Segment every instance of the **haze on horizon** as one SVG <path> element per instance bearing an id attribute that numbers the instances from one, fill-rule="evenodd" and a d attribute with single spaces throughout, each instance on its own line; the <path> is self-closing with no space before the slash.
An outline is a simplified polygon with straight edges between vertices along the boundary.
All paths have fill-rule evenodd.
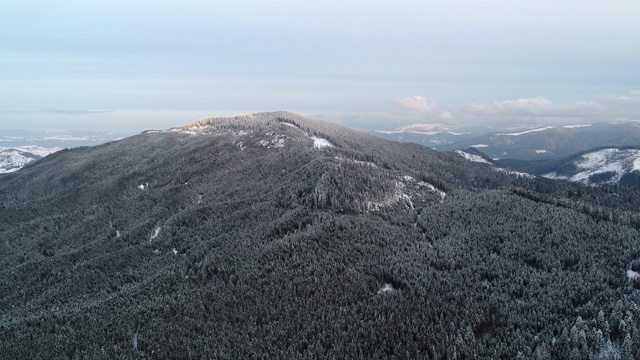
<path id="1" fill-rule="evenodd" d="M 520 127 L 619 120 L 640 120 L 640 73 L 636 68 L 640 53 L 640 24 L 637 20 L 640 4 L 635 1 L 453 1 L 374 0 L 334 1 L 149 1 L 51 1 L 33 0 L 6 4 L 0 17 L 0 129 L 58 129 L 133 132 L 181 125 L 206 116 L 224 116 L 257 111 L 288 110 L 362 129 L 390 129 L 413 123 L 441 123 L 451 125 L 478 125 L 515 128 Z"/>

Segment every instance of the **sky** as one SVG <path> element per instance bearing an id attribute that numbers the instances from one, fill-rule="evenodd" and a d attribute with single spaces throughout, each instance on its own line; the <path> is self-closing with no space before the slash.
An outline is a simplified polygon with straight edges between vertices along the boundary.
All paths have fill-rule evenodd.
<path id="1" fill-rule="evenodd" d="M 0 129 L 54 129 L 135 132 L 179 126 L 206 116 L 224 116 L 263 111 L 288 110 L 359 129 L 390 129 L 414 123 L 440 123 L 452 126 L 478 125 L 505 128 L 533 127 L 551 124 L 583 124 L 604 121 L 640 120 L 640 1 L 562 0 L 452 0 L 448 1 L 374 0 L 289 0 L 203 1 L 135 0 L 119 1 L 0 0 Z"/>

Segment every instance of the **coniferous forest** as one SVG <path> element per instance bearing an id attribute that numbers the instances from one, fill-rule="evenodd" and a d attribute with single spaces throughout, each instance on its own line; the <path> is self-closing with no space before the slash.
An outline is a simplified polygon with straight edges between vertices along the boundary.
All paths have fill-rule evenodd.
<path id="1" fill-rule="evenodd" d="M 0 176 L 0 359 L 155 359 L 180 358 L 259 359 L 640 359 L 640 191 L 635 187 L 585 187 L 472 162 L 414 144 L 392 142 L 290 113 L 279 112 L 203 120 L 180 128 L 149 132 L 102 145 L 60 151 L 30 164 L 18 172 Z"/>

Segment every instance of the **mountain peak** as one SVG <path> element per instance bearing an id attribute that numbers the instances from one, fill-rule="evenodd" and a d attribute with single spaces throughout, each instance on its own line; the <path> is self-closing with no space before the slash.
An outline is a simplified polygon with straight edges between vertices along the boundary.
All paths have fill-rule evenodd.
<path id="1" fill-rule="evenodd" d="M 284 111 L 277 111 L 273 112 L 264 112 L 243 114 L 230 117 L 206 117 L 189 124 L 174 128 L 169 129 L 169 131 L 188 132 L 207 132 L 214 131 L 214 129 L 221 128 L 244 126 L 249 126 L 261 124 L 277 122 L 294 123 L 297 121 L 309 121 L 311 119 L 295 113 Z"/>

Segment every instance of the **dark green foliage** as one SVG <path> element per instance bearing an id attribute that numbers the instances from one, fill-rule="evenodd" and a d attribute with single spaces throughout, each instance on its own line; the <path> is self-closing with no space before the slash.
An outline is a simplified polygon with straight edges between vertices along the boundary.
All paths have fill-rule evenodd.
<path id="1" fill-rule="evenodd" d="M 148 133 L 107 145 L 57 153 L 0 180 L 0 358 L 109 359 L 220 358 L 225 359 L 284 358 L 407 359 L 582 358 L 616 356 L 640 358 L 640 310 L 635 282 L 626 273 L 640 268 L 636 210 L 614 208 L 615 198 L 635 199 L 638 195 L 561 185 L 547 180 L 521 178 L 415 145 L 394 143 L 284 112 L 244 118 L 201 121 L 197 135 L 178 132 Z M 311 135 L 329 140 L 335 147 L 314 149 Z"/>

